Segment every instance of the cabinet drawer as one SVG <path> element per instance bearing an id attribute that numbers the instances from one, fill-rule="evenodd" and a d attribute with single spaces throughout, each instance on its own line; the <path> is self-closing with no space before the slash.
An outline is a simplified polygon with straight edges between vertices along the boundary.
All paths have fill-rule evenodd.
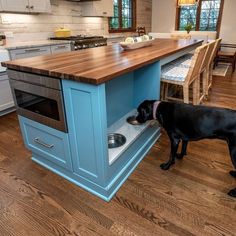
<path id="1" fill-rule="evenodd" d="M 45 46 L 43 47 L 36 47 L 21 49 L 10 50 L 10 56 L 12 60 L 24 58 L 34 57 L 37 56 L 51 54 L 50 46 Z"/>
<path id="2" fill-rule="evenodd" d="M 20 124 L 24 139 L 25 144 L 33 153 L 37 154 L 51 162 L 52 162 L 66 169 L 71 169 L 71 158 L 68 138 L 68 134 L 51 128 L 41 124 L 33 121 L 19 115 Z"/>
<path id="3" fill-rule="evenodd" d="M 51 52 L 52 54 L 64 52 L 68 52 L 71 51 L 71 45 L 69 44 L 66 44 L 62 45 L 55 45 L 51 46 Z"/>

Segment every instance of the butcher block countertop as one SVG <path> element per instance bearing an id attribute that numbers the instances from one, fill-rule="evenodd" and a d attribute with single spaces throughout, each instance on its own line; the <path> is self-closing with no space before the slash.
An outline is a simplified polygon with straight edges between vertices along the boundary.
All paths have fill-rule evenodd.
<path id="1" fill-rule="evenodd" d="M 142 67 L 164 58 L 185 49 L 194 46 L 201 45 L 202 41 L 200 40 L 184 40 L 162 39 L 154 39 L 152 46 L 142 48 L 133 50 L 125 51 L 118 45 L 114 45 L 83 50 L 79 51 L 75 51 L 57 54 L 16 60 L 3 63 L 2 64 L 8 68 L 19 71 L 33 73 L 63 79 L 73 80 L 97 85 L 104 83 L 118 76 Z"/>

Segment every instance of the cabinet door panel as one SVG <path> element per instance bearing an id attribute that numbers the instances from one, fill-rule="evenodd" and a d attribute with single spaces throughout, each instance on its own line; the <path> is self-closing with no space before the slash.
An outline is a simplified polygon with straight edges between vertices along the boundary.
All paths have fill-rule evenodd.
<path id="1" fill-rule="evenodd" d="M 58 53 L 67 52 L 71 51 L 71 45 L 69 44 L 66 44 L 62 45 L 52 45 L 51 48 L 51 53 L 53 54 Z"/>
<path id="2" fill-rule="evenodd" d="M 108 152 L 106 139 L 107 139 L 106 129 L 105 102 L 105 90 L 104 85 L 96 86 L 66 80 L 62 80 L 62 84 L 64 93 L 64 97 L 69 135 L 71 147 L 74 173 L 101 186 L 104 186 L 104 174 L 106 167 L 108 164 Z"/>
<path id="3" fill-rule="evenodd" d="M 102 1 L 97 1 L 81 3 L 82 9 L 82 15 L 85 16 L 98 16 L 107 17 L 111 17 L 114 15 L 113 4 L 113 0 L 100 0 Z"/>
<path id="4" fill-rule="evenodd" d="M 12 93 L 10 87 L 9 81 L 7 75 L 3 75 L 5 76 L 0 76 L 0 112 L 4 110 L 9 108 L 14 107 L 14 103 Z"/>
<path id="5" fill-rule="evenodd" d="M 111 0 L 101 0 L 103 1 L 94 2 L 95 12 L 96 10 L 97 15 L 107 17 L 112 17 L 114 15 L 113 8 L 113 1 Z"/>
<path id="6" fill-rule="evenodd" d="M 29 4 L 28 0 L 3 0 L 1 1 L 2 5 L 2 9 L 3 11 L 20 12 L 29 12 Z"/>
<path id="7" fill-rule="evenodd" d="M 51 11 L 51 7 L 50 0 L 29 0 L 30 10 L 30 12 L 47 13 L 47 12 L 50 13 Z"/>

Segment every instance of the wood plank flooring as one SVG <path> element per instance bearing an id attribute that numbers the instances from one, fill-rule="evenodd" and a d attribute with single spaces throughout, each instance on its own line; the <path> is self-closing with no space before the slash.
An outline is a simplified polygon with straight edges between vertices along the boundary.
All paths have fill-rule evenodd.
<path id="1" fill-rule="evenodd" d="M 168 158 L 169 150 L 169 141 L 164 133 L 138 167 L 121 188 L 111 202 L 107 203 L 32 162 L 30 158 L 30 153 L 24 147 L 16 115 L 13 113 L 0 118 L 0 236 L 47 236 L 56 235 L 93 236 L 97 235 L 108 236 L 163 236 L 173 235 L 186 236 L 199 235 L 210 236 L 236 235 L 236 200 L 227 196 L 227 192 L 236 186 L 236 180 L 229 176 L 228 172 L 232 167 L 226 144 L 222 141 L 214 140 L 207 140 L 191 143 L 188 149 L 188 156 L 183 160 L 178 162 L 168 171 L 160 170 L 159 165 Z M 236 73 L 231 77 L 215 77 L 213 87 L 207 105 L 220 106 L 236 109 Z"/>

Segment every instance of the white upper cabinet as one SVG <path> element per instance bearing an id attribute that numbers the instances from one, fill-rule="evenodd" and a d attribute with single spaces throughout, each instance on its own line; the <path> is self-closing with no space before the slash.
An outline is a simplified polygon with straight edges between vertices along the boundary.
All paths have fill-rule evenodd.
<path id="1" fill-rule="evenodd" d="M 114 16 L 114 13 L 113 0 L 99 0 L 101 1 L 83 2 L 80 3 L 82 7 L 82 16 L 86 16 L 97 17 L 95 16 L 104 17 L 110 17 Z"/>
<path id="2" fill-rule="evenodd" d="M 17 12 L 25 12 L 29 11 L 29 5 L 28 0 L 1 0 L 2 10 L 2 11 Z"/>
<path id="3" fill-rule="evenodd" d="M 29 0 L 29 5 L 31 13 L 32 12 L 41 13 L 39 12 L 46 13 L 50 13 L 51 11 L 51 7 L 50 0 Z"/>
<path id="4" fill-rule="evenodd" d="M 0 0 L 1 2 L 1 8 L 0 10 L 4 12 L 15 12 L 34 13 L 47 13 L 51 12 L 51 7 L 50 0 L 9 0 Z"/>

